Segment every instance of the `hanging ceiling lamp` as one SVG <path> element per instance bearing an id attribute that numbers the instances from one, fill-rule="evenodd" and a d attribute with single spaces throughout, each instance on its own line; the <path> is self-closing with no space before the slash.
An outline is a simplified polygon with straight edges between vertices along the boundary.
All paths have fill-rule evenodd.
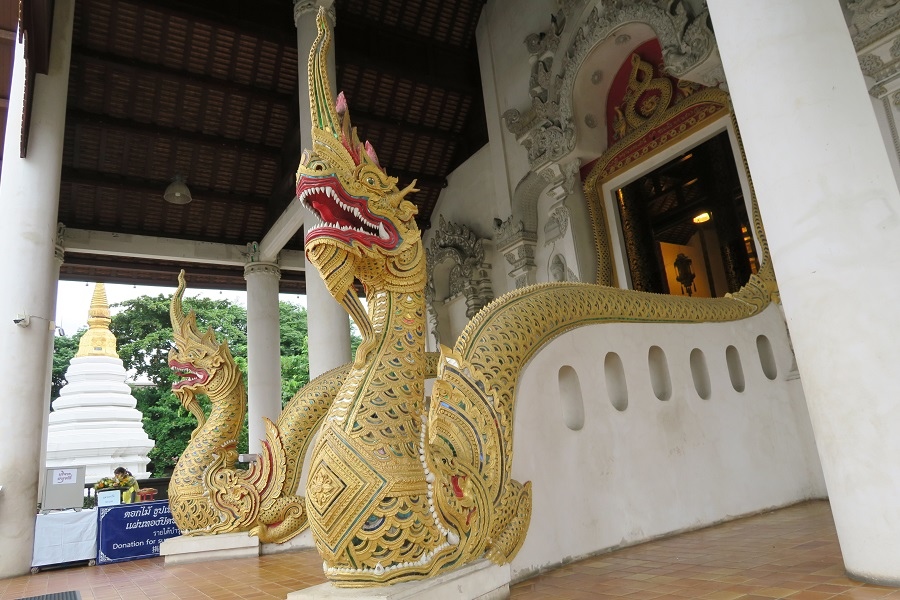
<path id="1" fill-rule="evenodd" d="M 183 177 L 180 175 L 176 175 L 173 181 L 166 189 L 163 196 L 167 202 L 178 205 L 182 205 L 190 203 L 192 200 L 191 192 L 185 183 Z"/>

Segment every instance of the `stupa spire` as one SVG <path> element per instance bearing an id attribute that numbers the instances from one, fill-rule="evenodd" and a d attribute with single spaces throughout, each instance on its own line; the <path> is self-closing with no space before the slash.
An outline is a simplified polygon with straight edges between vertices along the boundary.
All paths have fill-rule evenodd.
<path id="1" fill-rule="evenodd" d="M 96 356 L 105 356 L 118 358 L 116 346 L 116 338 L 109 328 L 111 318 L 104 283 L 96 283 L 88 313 L 88 323 L 89 329 L 80 340 L 78 352 L 75 357 Z"/>

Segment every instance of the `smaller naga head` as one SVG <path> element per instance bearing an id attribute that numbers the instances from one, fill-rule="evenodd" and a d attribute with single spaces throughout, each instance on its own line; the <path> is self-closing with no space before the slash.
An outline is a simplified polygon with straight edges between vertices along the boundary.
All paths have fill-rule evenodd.
<path id="1" fill-rule="evenodd" d="M 195 397 L 196 394 L 208 394 L 227 387 L 238 370 L 229 349 L 227 341 L 219 344 L 211 327 L 201 334 L 196 321 L 196 315 L 192 309 L 186 316 L 182 307 L 182 298 L 186 283 L 183 269 L 178 276 L 179 284 L 170 304 L 170 316 L 175 344 L 169 353 L 168 364 L 181 379 L 173 384 L 173 390 L 187 409 L 196 416 L 202 425 L 204 419 L 203 414 Z"/>
<path id="2" fill-rule="evenodd" d="M 387 288 L 409 287 L 424 283 L 424 258 L 419 231 L 414 219 L 418 209 L 404 197 L 414 190 L 414 183 L 402 190 L 397 187 L 398 179 L 386 175 L 370 143 L 361 143 L 350 121 L 349 109 L 342 93 L 333 101 L 326 66 L 326 59 L 332 36 L 321 8 L 317 19 L 318 35 L 309 56 L 309 86 L 312 123 L 312 148 L 304 152 L 297 173 L 296 193 L 300 202 L 317 216 L 320 222 L 308 229 L 305 239 L 307 256 L 320 272 L 331 294 L 357 318 L 346 297 L 355 297 L 353 282 L 358 278 L 366 287 Z"/>

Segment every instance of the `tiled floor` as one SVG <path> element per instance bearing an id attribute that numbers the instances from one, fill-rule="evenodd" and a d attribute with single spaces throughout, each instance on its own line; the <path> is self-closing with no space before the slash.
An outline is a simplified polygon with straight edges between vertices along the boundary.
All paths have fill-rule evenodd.
<path id="1" fill-rule="evenodd" d="M 518 600 L 569 599 L 669 599 L 700 598 L 714 600 L 789 598 L 793 600 L 823 600 L 833 598 L 900 598 L 900 590 L 856 583 L 844 575 L 828 503 L 811 502 L 587 559 L 514 585 L 511 598 Z M 288 592 L 324 582 L 320 559 L 313 550 L 286 554 L 166 567 L 160 558 L 101 566 L 63 569 L 0 581 L 0 600 L 78 589 L 85 600 L 252 599 L 284 598 Z"/>

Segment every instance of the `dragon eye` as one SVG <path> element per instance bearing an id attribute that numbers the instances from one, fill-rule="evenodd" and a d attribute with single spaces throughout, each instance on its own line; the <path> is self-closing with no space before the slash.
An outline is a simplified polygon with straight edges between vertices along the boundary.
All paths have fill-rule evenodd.
<path id="1" fill-rule="evenodd" d="M 366 179 L 366 183 L 367 183 L 370 185 L 374 185 L 375 183 L 375 181 L 373 177 L 369 177 Z"/>

